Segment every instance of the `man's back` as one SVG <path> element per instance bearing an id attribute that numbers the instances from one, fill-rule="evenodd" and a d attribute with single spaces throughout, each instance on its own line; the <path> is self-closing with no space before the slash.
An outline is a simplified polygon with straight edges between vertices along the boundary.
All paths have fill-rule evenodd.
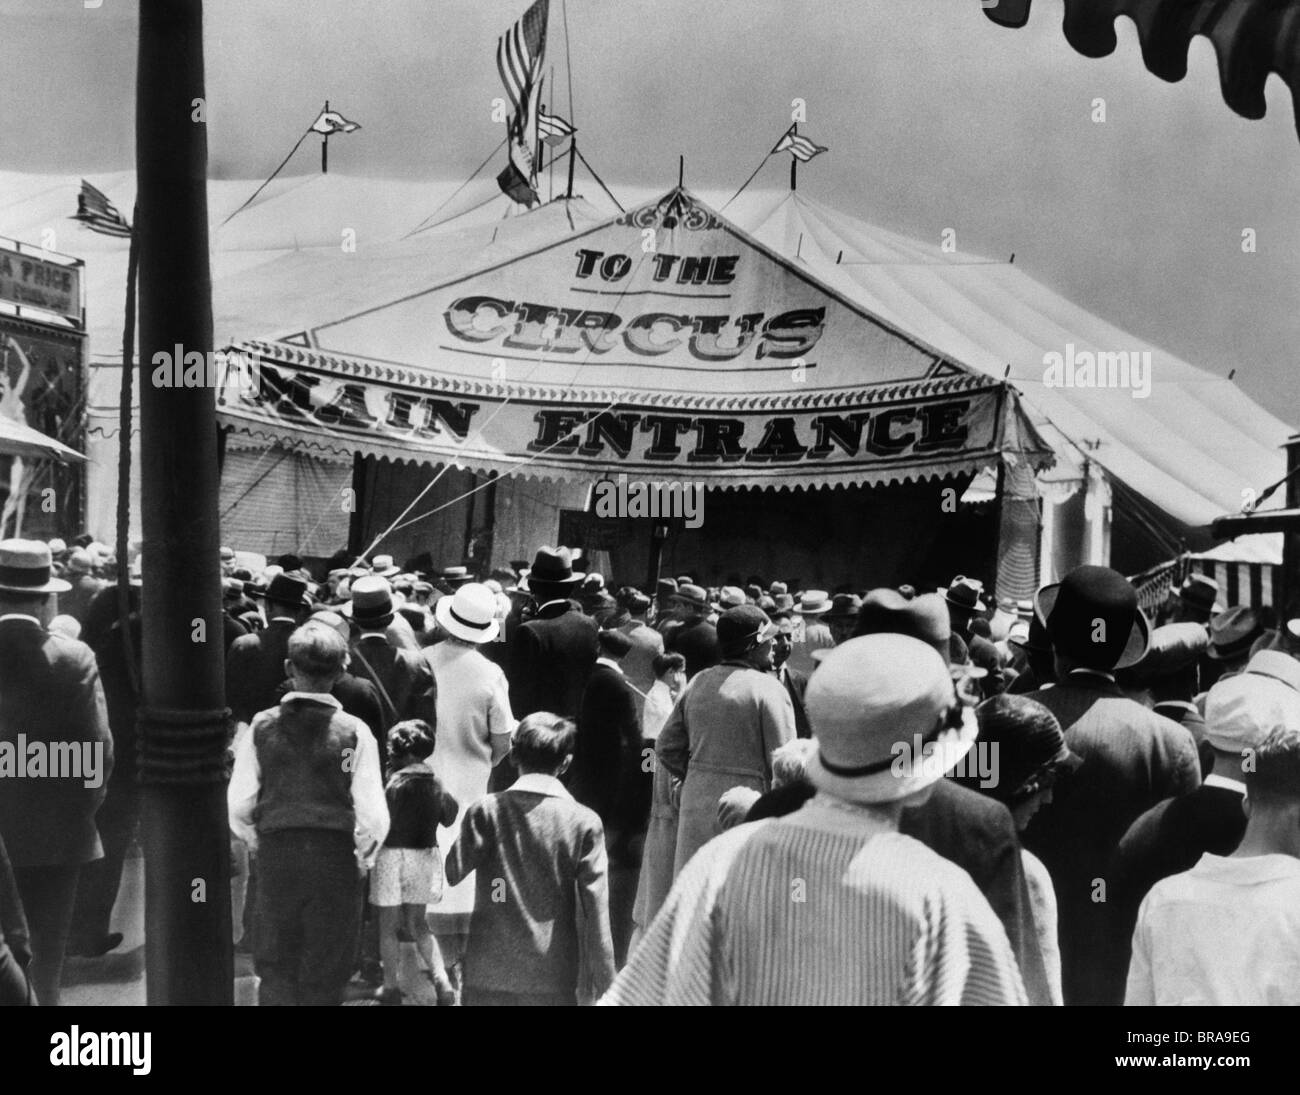
<path id="1" fill-rule="evenodd" d="M 236 638 L 228 651 L 226 660 L 227 700 L 237 721 L 250 722 L 257 713 L 279 703 L 280 687 L 285 678 L 284 662 L 287 656 L 289 637 L 297 627 L 293 621 L 273 620 L 261 631 Z"/>
<path id="2" fill-rule="evenodd" d="M 716 628 L 703 618 L 683 624 L 665 635 L 665 650 L 682 654 L 686 661 L 686 671 L 688 679 L 705 669 L 719 664 L 721 657 Z"/>
<path id="3" fill-rule="evenodd" d="M 509 674 L 511 705 L 516 718 L 539 711 L 547 711 L 569 718 L 578 717 L 582 695 L 597 657 L 597 624 L 573 608 L 547 605 L 544 614 L 522 625 L 515 634 Z"/>
<path id="4" fill-rule="evenodd" d="M 1131 1005 L 1300 1005 L 1300 859 L 1282 854 L 1225 858 L 1206 853 L 1193 869 L 1158 882 L 1142 904 L 1134 937 L 1125 1003 Z"/>
<path id="5" fill-rule="evenodd" d="M 859 809 L 819 797 L 788 818 L 741 825 L 703 847 L 681 873 L 667 901 L 604 1004 L 787 1005 L 865 1005 L 1024 1004 L 1025 995 L 1006 935 L 995 915 L 964 871 Z"/>

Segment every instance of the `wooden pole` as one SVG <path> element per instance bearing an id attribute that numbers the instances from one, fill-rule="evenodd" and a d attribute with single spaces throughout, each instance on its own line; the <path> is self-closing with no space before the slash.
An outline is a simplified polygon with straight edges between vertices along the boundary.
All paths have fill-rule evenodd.
<path id="1" fill-rule="evenodd" d="M 328 173 L 328 132 L 322 136 L 321 156 L 322 174 Z M 327 113 L 329 110 L 329 101 L 326 99 L 324 108 Z"/>
<path id="2" fill-rule="evenodd" d="M 1283 589 L 1275 601 L 1286 613 L 1281 617 L 1283 628 L 1286 620 L 1300 616 L 1300 530 L 1286 532 L 1283 539 L 1283 555 L 1281 572 Z M 1285 445 L 1287 458 L 1286 509 L 1300 508 L 1300 433 L 1290 435 Z"/>
<path id="3" fill-rule="evenodd" d="M 205 100 L 202 0 L 140 0 L 136 119 L 136 146 L 140 247 L 141 477 L 144 560 L 142 661 L 143 700 L 139 715 L 139 771 L 142 785 L 146 888 L 146 989 L 150 1005 L 230 1005 L 233 1001 L 230 887 L 230 840 L 226 802 L 226 753 L 229 710 L 225 707 L 215 391 L 208 387 L 159 388 L 148 382 L 155 353 L 212 352 L 212 324 L 206 192 L 207 150 L 205 125 L 191 121 L 191 103 Z"/>
<path id="4" fill-rule="evenodd" d="M 576 138 L 570 137 L 571 148 L 568 169 L 568 176 L 566 197 L 572 200 L 573 194 L 575 164 L 577 152 L 576 145 Z"/>

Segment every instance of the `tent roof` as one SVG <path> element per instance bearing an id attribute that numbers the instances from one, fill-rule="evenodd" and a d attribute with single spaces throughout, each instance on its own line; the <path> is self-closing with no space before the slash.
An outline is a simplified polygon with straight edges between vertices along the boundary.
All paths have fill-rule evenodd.
<path id="1" fill-rule="evenodd" d="M 835 210 L 801 193 L 755 190 L 726 205 L 726 195 L 702 192 L 696 197 L 766 249 L 855 307 L 968 371 L 1008 380 L 1022 392 L 1033 421 L 1067 467 L 1088 457 L 1180 521 L 1196 525 L 1239 508 L 1243 489 L 1259 489 L 1283 475 L 1286 425 L 1225 380 L 1172 356 L 1079 307 L 1008 263 L 948 253 Z M 431 284 L 468 255 L 490 258 L 494 247 L 524 248 L 596 227 L 613 208 L 604 196 L 552 203 L 521 216 L 489 179 L 468 186 L 437 215 L 453 222 L 402 239 L 455 190 L 454 184 L 315 175 L 276 180 L 256 202 L 223 227 L 221 223 L 257 185 L 245 179 L 209 182 L 215 330 L 218 343 L 249 338 L 275 338 L 397 299 L 402 289 Z M 77 177 L 0 173 L 0 234 L 39 243 L 46 227 L 57 231 L 53 249 L 85 258 L 91 360 L 119 362 L 126 241 L 94 234 L 68 218 L 76 206 Z M 1071 345 L 1082 351 L 1151 351 L 1151 393 L 1143 399 L 1124 389 L 1047 388 L 1043 357 Z M 125 173 L 91 179 L 125 212 L 134 204 L 134 175 Z M 635 205 L 660 196 L 660 191 L 615 187 Z M 346 229 L 355 231 L 355 252 L 343 250 Z"/>

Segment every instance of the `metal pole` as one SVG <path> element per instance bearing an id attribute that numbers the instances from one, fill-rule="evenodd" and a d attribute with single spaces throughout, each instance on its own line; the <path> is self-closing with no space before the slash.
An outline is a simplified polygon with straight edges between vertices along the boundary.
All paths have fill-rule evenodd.
<path id="1" fill-rule="evenodd" d="M 227 731 L 220 575 L 215 391 L 209 387 L 156 388 L 148 382 L 155 353 L 211 353 L 212 326 L 206 193 L 207 153 L 205 124 L 191 120 L 193 102 L 205 99 L 202 0 L 140 0 L 136 135 L 140 249 L 141 477 L 144 540 L 143 639 L 143 693 L 139 729 L 146 877 L 146 985 L 150 1005 L 230 1005 L 233 1001 L 230 888 L 230 839 L 225 798 Z"/>

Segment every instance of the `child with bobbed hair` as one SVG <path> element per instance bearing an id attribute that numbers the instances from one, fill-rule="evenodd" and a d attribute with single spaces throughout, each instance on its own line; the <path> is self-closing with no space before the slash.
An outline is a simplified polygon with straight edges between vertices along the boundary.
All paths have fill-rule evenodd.
<path id="1" fill-rule="evenodd" d="M 455 822 L 459 804 L 444 788 L 427 762 L 435 748 L 435 731 L 425 720 L 413 719 L 396 723 L 387 734 L 390 775 L 385 790 L 391 821 L 390 830 L 378 857 L 372 879 L 371 903 L 379 909 L 379 933 L 384 982 L 376 995 L 382 1004 L 400 1005 L 405 995 L 399 985 L 401 942 L 413 943 L 441 1006 L 455 1004 L 455 994 L 440 951 L 427 923 L 426 906 L 441 899 L 444 875 L 437 840 L 437 828 Z"/>

